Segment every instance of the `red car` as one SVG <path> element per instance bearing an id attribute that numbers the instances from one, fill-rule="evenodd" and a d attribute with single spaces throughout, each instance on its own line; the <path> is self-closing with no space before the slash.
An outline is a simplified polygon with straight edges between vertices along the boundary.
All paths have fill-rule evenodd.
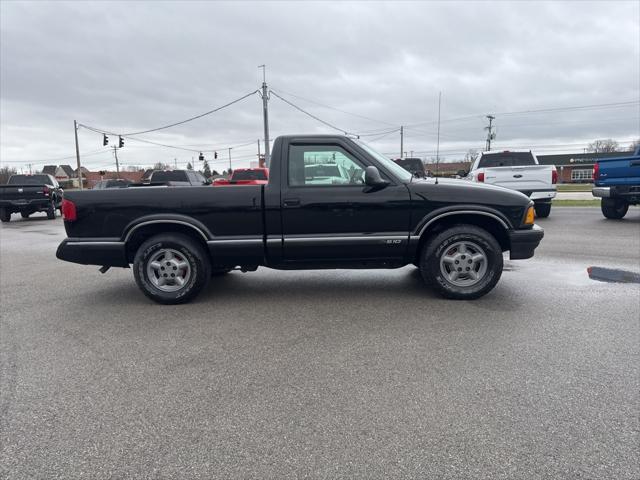
<path id="1" fill-rule="evenodd" d="M 263 185 L 268 183 L 269 173 L 269 168 L 254 168 L 240 169 L 241 168 L 234 170 L 230 179 L 216 179 L 213 183 L 214 186 L 236 185 Z"/>

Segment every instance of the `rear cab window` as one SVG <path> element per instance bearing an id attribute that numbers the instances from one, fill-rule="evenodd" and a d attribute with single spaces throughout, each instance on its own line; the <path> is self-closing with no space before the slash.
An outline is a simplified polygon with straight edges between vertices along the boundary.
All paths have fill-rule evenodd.
<path id="1" fill-rule="evenodd" d="M 498 152 L 494 153 L 489 153 L 483 154 L 478 164 L 478 168 L 487 168 L 504 167 L 536 165 L 535 158 L 531 152 Z"/>
<path id="2" fill-rule="evenodd" d="M 31 185 L 35 185 L 52 184 L 50 177 L 46 175 L 14 175 L 9 178 L 8 184 L 12 184 L 14 185 L 18 184 Z"/>

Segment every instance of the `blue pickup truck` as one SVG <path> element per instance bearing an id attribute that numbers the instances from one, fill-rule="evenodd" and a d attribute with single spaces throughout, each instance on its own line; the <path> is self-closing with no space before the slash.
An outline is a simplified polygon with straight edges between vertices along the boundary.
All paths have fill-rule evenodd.
<path id="1" fill-rule="evenodd" d="M 593 196 L 602 198 L 601 207 L 603 215 L 610 219 L 622 219 L 626 214 L 630 205 L 640 204 L 640 146 L 631 156 L 599 159 L 594 166 L 593 173 L 594 186 L 592 191 Z"/>

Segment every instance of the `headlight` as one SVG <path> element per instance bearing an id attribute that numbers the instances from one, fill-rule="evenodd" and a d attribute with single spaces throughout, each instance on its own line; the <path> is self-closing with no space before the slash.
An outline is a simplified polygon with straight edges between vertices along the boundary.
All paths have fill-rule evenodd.
<path id="1" fill-rule="evenodd" d="M 525 218 L 524 224 L 527 225 L 532 225 L 534 224 L 535 214 L 534 206 L 529 206 L 526 213 Z"/>

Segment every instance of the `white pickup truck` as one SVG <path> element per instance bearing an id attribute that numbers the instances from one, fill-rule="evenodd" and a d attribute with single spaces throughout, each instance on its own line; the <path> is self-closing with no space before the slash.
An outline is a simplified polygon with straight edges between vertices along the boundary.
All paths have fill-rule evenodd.
<path id="1" fill-rule="evenodd" d="M 549 217 L 552 199 L 556 196 L 557 171 L 554 165 L 539 165 L 536 157 L 529 151 L 489 151 L 483 153 L 473 164 L 466 178 L 468 180 L 495 185 L 518 191 L 526 195 L 534 201 L 536 216 L 542 218 Z"/>

